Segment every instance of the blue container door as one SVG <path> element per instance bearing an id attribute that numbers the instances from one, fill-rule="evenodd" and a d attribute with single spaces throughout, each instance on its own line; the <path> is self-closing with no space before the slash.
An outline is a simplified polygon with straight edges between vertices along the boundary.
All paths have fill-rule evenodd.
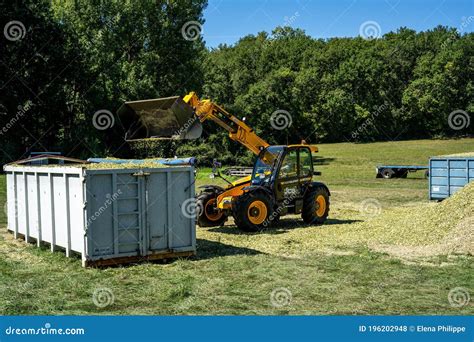
<path id="1" fill-rule="evenodd" d="M 168 202 L 168 198 L 172 191 L 173 187 L 167 183 L 167 178 L 168 172 L 155 172 L 146 177 L 146 202 L 147 238 L 147 250 L 150 252 L 154 252 L 167 249 L 169 245 L 168 242 L 168 238 L 171 213 L 169 212 L 171 209 Z"/>
<path id="2" fill-rule="evenodd" d="M 142 213 L 143 209 L 144 197 L 143 191 L 144 185 L 143 179 L 130 172 L 123 173 L 109 170 L 88 170 L 85 184 L 87 197 L 86 215 L 87 237 L 87 258 L 94 259 L 143 255 L 143 226 L 144 222 Z"/>
<path id="3" fill-rule="evenodd" d="M 116 201 L 114 217 L 118 218 L 114 221 L 117 239 L 116 248 L 116 253 L 120 255 L 123 254 L 134 253 L 138 255 L 144 255 L 144 249 L 143 238 L 145 225 L 143 212 L 144 196 L 144 181 L 143 177 L 137 176 L 135 174 L 119 173 L 115 175 L 116 179 L 116 187 L 114 193 L 118 195 Z"/>

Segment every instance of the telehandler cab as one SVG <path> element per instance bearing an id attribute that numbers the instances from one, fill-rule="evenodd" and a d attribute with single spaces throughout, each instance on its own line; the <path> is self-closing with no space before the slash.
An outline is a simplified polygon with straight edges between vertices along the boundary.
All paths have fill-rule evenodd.
<path id="1" fill-rule="evenodd" d="M 225 188 L 214 185 L 201 186 L 202 191 L 197 197 L 197 224 L 202 227 L 222 226 L 229 216 L 233 217 L 238 228 L 245 231 L 258 231 L 275 224 L 281 216 L 289 214 L 300 214 L 304 222 L 310 224 L 322 224 L 328 216 L 330 192 L 326 185 L 312 180 L 314 174 L 312 153 L 317 152 L 317 147 L 303 143 L 295 145 L 270 145 L 260 137 L 244 122 L 209 100 L 200 100 L 195 93 L 191 92 L 183 98 L 179 97 L 126 102 L 118 110 L 119 119 L 127 130 L 124 138 L 128 141 L 135 141 L 145 139 L 197 139 L 202 133 L 202 122 L 210 119 L 229 132 L 230 139 L 239 142 L 257 155 L 251 176 L 244 177 L 230 184 Z"/>

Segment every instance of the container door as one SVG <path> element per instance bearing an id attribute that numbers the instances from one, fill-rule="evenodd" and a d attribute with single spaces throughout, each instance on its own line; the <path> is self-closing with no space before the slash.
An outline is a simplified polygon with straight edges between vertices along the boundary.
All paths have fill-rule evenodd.
<path id="1" fill-rule="evenodd" d="M 117 203 L 116 207 L 118 238 L 117 242 L 119 254 L 128 253 L 135 253 L 139 255 L 143 255 L 143 235 L 145 222 L 143 213 L 144 195 L 143 191 L 144 185 L 144 177 L 137 176 L 136 174 L 118 173 L 116 177 L 116 185 Z"/>
<path id="2" fill-rule="evenodd" d="M 107 170 L 89 170 L 86 185 L 87 200 L 88 254 L 92 259 L 142 255 L 143 251 L 143 201 L 143 177 L 138 177 L 131 173 L 111 172 Z"/>
<path id="3" fill-rule="evenodd" d="M 146 207 L 147 229 L 148 237 L 146 240 L 148 244 L 147 248 L 149 253 L 168 251 L 191 250 L 195 247 L 195 218 L 192 211 L 195 205 L 193 184 L 194 178 L 192 171 L 188 169 L 181 170 L 152 172 L 146 178 Z"/>
<path id="4" fill-rule="evenodd" d="M 167 172 L 154 172 L 146 177 L 146 187 L 145 194 L 146 198 L 147 228 L 148 237 L 147 238 L 148 244 L 147 248 L 150 252 L 164 250 L 168 249 L 168 219 L 169 215 L 168 194 L 171 190 L 168 190 L 167 177 Z"/>

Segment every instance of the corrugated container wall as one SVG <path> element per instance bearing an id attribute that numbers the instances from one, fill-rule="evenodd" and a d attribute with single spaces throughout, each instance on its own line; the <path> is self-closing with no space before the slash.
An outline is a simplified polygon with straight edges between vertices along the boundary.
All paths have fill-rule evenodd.
<path id="1" fill-rule="evenodd" d="M 473 180 L 474 180 L 474 156 L 444 156 L 430 158 L 429 169 L 429 197 L 433 200 L 441 200 L 447 198 Z"/>
<path id="2" fill-rule="evenodd" d="M 15 166 L 6 166 L 7 183 L 8 227 L 16 236 L 22 235 L 28 243 L 34 241 L 39 245 L 43 242 L 50 244 L 52 251 L 57 247 L 64 248 L 68 257 L 72 252 L 81 253 L 83 265 L 119 263 L 145 259 L 154 259 L 193 255 L 196 249 L 195 220 L 192 214 L 192 208 L 194 196 L 194 169 L 190 167 L 177 167 L 133 169 L 87 169 L 79 167 Z"/>

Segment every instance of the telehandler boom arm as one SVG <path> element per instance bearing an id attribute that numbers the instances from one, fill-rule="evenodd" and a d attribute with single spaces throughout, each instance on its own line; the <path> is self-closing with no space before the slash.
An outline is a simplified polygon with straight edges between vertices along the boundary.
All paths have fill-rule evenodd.
<path id="1" fill-rule="evenodd" d="M 196 115 L 199 119 L 201 123 L 209 119 L 215 122 L 227 131 L 228 131 L 230 139 L 240 143 L 257 155 L 258 155 L 260 151 L 269 146 L 269 144 L 255 133 L 255 131 L 235 116 L 229 113 L 221 107 L 209 100 L 200 100 L 195 92 L 191 92 L 183 98 L 183 101 L 193 107 Z"/>

